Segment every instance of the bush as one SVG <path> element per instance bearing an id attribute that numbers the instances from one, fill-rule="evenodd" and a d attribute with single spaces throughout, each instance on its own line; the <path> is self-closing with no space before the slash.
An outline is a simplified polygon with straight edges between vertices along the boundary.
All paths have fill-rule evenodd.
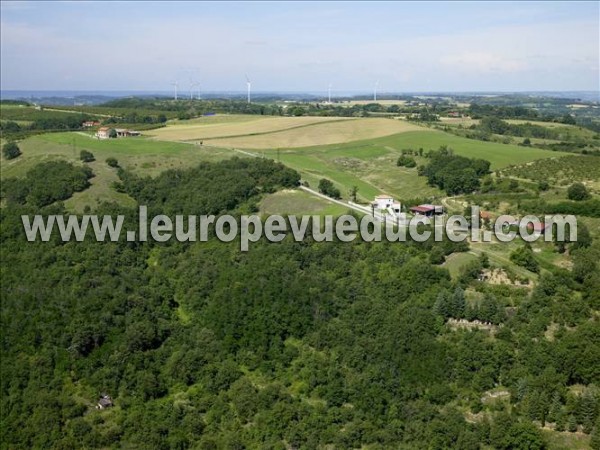
<path id="1" fill-rule="evenodd" d="M 4 156 L 7 160 L 10 160 L 16 158 L 22 154 L 22 153 L 19 147 L 16 143 L 11 141 L 12 142 L 7 142 L 3 147 L 2 151 Z"/>
<path id="2" fill-rule="evenodd" d="M 90 152 L 86 150 L 82 150 L 80 153 L 80 160 L 84 162 L 91 162 L 95 161 L 95 159 L 94 155 Z"/>
<path id="3" fill-rule="evenodd" d="M 413 158 L 406 156 L 400 156 L 397 161 L 397 166 L 403 167 L 412 168 L 416 167 L 417 163 L 416 162 Z"/>
<path id="4" fill-rule="evenodd" d="M 510 260 L 519 266 L 523 267 L 528 270 L 535 273 L 539 273 L 539 264 L 535 258 L 532 251 L 530 246 L 526 245 L 522 247 L 517 249 L 510 254 Z"/>
<path id="5" fill-rule="evenodd" d="M 570 200 L 580 201 L 590 199 L 590 194 L 585 186 L 581 183 L 574 183 L 568 188 L 567 195 Z"/>
<path id="6" fill-rule="evenodd" d="M 117 168 L 119 167 L 119 164 L 116 158 L 110 157 L 106 159 L 106 162 L 110 167 Z"/>
<path id="7" fill-rule="evenodd" d="M 337 199 L 341 198 L 341 194 L 339 190 L 334 185 L 330 180 L 326 179 L 321 179 L 319 183 L 318 188 L 319 192 L 332 198 Z"/>

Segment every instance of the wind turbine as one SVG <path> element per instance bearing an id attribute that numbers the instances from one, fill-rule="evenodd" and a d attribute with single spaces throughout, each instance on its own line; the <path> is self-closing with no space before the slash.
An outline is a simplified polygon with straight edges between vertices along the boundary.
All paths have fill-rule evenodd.
<path id="1" fill-rule="evenodd" d="M 247 74 L 244 76 L 246 77 L 247 91 L 247 103 L 251 103 L 251 82 Z"/>
<path id="2" fill-rule="evenodd" d="M 174 86 L 175 90 L 175 95 L 174 99 L 177 100 L 178 98 L 178 88 L 179 84 L 178 81 L 174 81 L 176 82 L 172 82 L 171 85 Z"/>
<path id="3" fill-rule="evenodd" d="M 377 91 L 379 83 L 379 80 L 377 80 L 375 84 L 374 91 L 374 95 L 373 99 L 376 103 L 377 99 Z"/>
<path id="4" fill-rule="evenodd" d="M 332 85 L 333 84 L 329 83 L 328 88 L 328 103 L 331 104 L 331 89 Z"/>
<path id="5" fill-rule="evenodd" d="M 193 88 L 200 85 L 200 83 L 198 82 L 190 81 L 190 100 L 193 100 Z"/>

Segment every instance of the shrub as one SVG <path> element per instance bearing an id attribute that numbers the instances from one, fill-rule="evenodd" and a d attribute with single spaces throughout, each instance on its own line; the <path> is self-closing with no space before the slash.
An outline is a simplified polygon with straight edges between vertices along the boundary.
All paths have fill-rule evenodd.
<path id="1" fill-rule="evenodd" d="M 416 167 L 417 164 L 414 158 L 406 156 L 400 156 L 397 161 L 397 166 L 403 167 L 412 168 Z"/>
<path id="2" fill-rule="evenodd" d="M 590 199 L 590 194 L 585 186 L 581 183 L 574 183 L 568 188 L 567 195 L 570 200 L 580 201 Z"/>
<path id="3" fill-rule="evenodd" d="M 117 168 L 119 167 L 119 164 L 116 158 L 110 157 L 106 159 L 106 162 L 110 167 Z"/>
<path id="4" fill-rule="evenodd" d="M 3 147 L 2 151 L 4 156 L 7 160 L 10 160 L 16 158 L 22 154 L 22 153 L 19 147 L 15 142 L 11 141 L 12 142 L 7 142 Z"/>
<path id="5" fill-rule="evenodd" d="M 532 251 L 530 246 L 526 245 L 517 249 L 510 254 L 510 260 L 519 266 L 523 267 L 528 270 L 535 273 L 539 273 L 539 264 L 535 258 Z"/>
<path id="6" fill-rule="evenodd" d="M 319 192 L 332 198 L 337 199 L 341 198 L 341 194 L 339 190 L 334 185 L 330 180 L 326 179 L 321 179 L 319 183 L 318 188 Z"/>
<path id="7" fill-rule="evenodd" d="M 95 161 L 95 159 L 94 155 L 90 152 L 86 150 L 82 150 L 80 153 L 80 160 L 84 162 L 91 162 Z"/>

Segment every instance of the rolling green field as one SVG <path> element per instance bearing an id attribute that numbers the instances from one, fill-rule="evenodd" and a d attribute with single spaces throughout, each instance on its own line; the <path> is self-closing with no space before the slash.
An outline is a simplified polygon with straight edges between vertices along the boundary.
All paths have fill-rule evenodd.
<path id="1" fill-rule="evenodd" d="M 145 133 L 159 140 L 168 141 L 188 141 L 205 140 L 218 138 L 230 140 L 241 137 L 247 142 L 262 135 L 305 127 L 318 124 L 354 120 L 358 119 L 331 117 L 312 117 L 306 116 L 300 117 L 263 116 L 257 115 L 217 115 L 182 121 L 173 121 L 166 127 Z"/>
<path id="2" fill-rule="evenodd" d="M 439 189 L 427 185 L 425 178 L 418 176 L 416 168 L 411 169 L 396 167 L 396 161 L 402 150 L 408 148 L 429 150 L 436 149 L 443 145 L 449 145 L 457 154 L 472 158 L 482 158 L 490 161 L 493 169 L 507 166 L 511 164 L 528 162 L 543 158 L 562 156 L 564 153 L 517 146 L 471 140 L 446 133 L 426 129 L 422 131 L 410 131 L 391 136 L 342 144 L 288 149 L 270 149 L 250 151 L 254 154 L 278 159 L 285 164 L 299 171 L 312 187 L 317 185 L 319 178 L 328 178 L 335 182 L 345 198 L 351 186 L 357 186 L 359 190 L 359 197 L 365 200 L 372 200 L 373 196 L 384 192 L 402 199 L 445 196 Z M 419 164 L 426 164 L 426 158 L 416 158 Z"/>
<path id="3" fill-rule="evenodd" d="M 456 280 L 458 277 L 462 268 L 470 262 L 476 260 L 478 257 L 471 253 L 454 253 L 449 255 L 446 260 L 442 266 L 448 270 L 452 278 L 452 279 Z"/>
<path id="4" fill-rule="evenodd" d="M 202 161 L 217 160 L 234 156 L 256 156 L 273 158 L 299 171 L 310 186 L 316 187 L 321 178 L 332 179 L 346 199 L 352 186 L 358 186 L 358 198 L 367 202 L 380 193 L 388 193 L 402 200 L 417 198 L 438 199 L 445 196 L 439 189 L 427 185 L 425 178 L 417 176 L 417 170 L 397 167 L 396 161 L 402 150 L 423 148 L 425 152 L 447 145 L 460 155 L 490 160 L 493 169 L 515 164 L 527 163 L 536 159 L 561 156 L 562 153 L 517 146 L 471 140 L 439 131 L 416 127 L 417 131 L 408 130 L 389 136 L 336 144 L 294 148 L 267 148 L 260 150 L 238 150 L 211 145 L 195 145 L 190 143 L 163 141 L 145 138 L 134 138 L 110 140 L 98 140 L 85 132 L 52 133 L 31 137 L 19 143 L 24 154 L 16 160 L 2 162 L 1 177 L 21 176 L 38 162 L 54 158 L 64 158 L 78 162 L 80 151 L 84 149 L 93 152 L 97 160 L 92 166 L 97 175 L 90 190 L 79 194 L 72 200 L 76 208 L 93 199 L 128 202 L 108 186 L 116 179 L 113 171 L 104 170 L 106 157 L 115 157 L 122 166 L 138 173 L 153 176 L 167 169 L 193 166 Z M 375 124 L 407 127 L 413 125 L 387 119 L 361 119 L 315 123 L 313 117 L 301 123 L 292 118 L 285 118 L 280 122 L 274 122 L 272 118 L 262 119 L 258 116 L 231 115 L 203 118 L 165 129 L 204 128 L 228 130 L 232 133 L 238 126 L 249 132 L 255 124 L 262 123 L 262 127 L 307 125 L 301 129 L 291 129 L 264 135 L 270 138 L 283 134 L 304 132 L 311 128 L 340 135 L 339 125 L 351 125 L 357 130 L 350 136 L 361 136 Z M 427 159 L 416 157 L 418 164 L 425 164 Z"/>
<path id="5" fill-rule="evenodd" d="M 306 215 L 310 214 L 327 215 L 340 215 L 348 213 L 348 209 L 340 205 L 322 198 L 314 196 L 302 190 L 287 190 L 274 193 L 267 196 L 263 199 L 260 205 L 260 214 L 265 215 L 279 214 L 286 215 Z"/>
<path id="6" fill-rule="evenodd" d="M 511 124 L 524 124 L 528 123 L 539 126 L 555 130 L 561 133 L 561 140 L 573 140 L 578 138 L 585 139 L 591 139 L 598 135 L 594 131 L 575 125 L 551 122 L 519 120 L 511 119 L 505 121 Z"/>
<path id="7" fill-rule="evenodd" d="M 58 159 L 63 159 L 80 164 L 79 155 L 81 150 L 88 150 L 94 154 L 96 161 L 89 164 L 96 176 L 91 179 L 92 186 L 83 192 L 77 193 L 64 204 L 73 211 L 81 212 L 85 205 L 93 206 L 103 201 L 113 201 L 126 205 L 134 205 L 133 200 L 126 195 L 116 192 L 110 185 L 117 180 L 116 170 L 109 167 L 104 160 L 109 157 L 115 157 L 121 166 L 140 174 L 153 176 L 167 169 L 191 167 L 202 161 L 223 159 L 232 156 L 232 151 L 212 149 L 211 151 L 201 150 L 194 145 L 181 143 L 158 142 L 142 138 L 99 140 L 93 138 L 88 134 L 80 132 L 52 133 L 31 137 L 19 143 L 22 153 L 20 157 L 10 161 L 2 160 L 0 172 L 1 178 L 24 176 L 26 172 L 40 162 Z"/>
<path id="8" fill-rule="evenodd" d="M 41 119 L 71 117 L 75 114 L 80 114 L 83 116 L 85 113 L 61 111 L 50 109 L 38 109 L 32 106 L 12 105 L 2 104 L 0 107 L 0 120 L 5 121 L 13 121 L 25 123 Z"/>

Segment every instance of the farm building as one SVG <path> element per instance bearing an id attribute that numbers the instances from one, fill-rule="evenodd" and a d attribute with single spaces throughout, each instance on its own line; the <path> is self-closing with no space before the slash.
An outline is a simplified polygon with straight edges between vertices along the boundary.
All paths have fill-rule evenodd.
<path id="1" fill-rule="evenodd" d="M 117 137 L 122 137 L 139 136 L 140 134 L 140 132 L 132 130 L 118 128 L 118 129 L 115 130 L 117 134 Z"/>
<path id="2" fill-rule="evenodd" d="M 96 121 L 86 121 L 82 123 L 82 125 L 84 128 L 88 128 L 100 125 L 100 122 Z"/>
<path id="3" fill-rule="evenodd" d="M 96 137 L 99 139 L 106 139 L 110 138 L 110 132 L 111 128 L 109 127 L 103 127 L 99 128 L 96 134 Z"/>
<path id="4" fill-rule="evenodd" d="M 424 204 L 412 207 L 411 206 L 410 210 L 413 214 L 418 215 L 422 215 L 426 217 L 431 217 L 437 215 L 442 215 L 444 212 L 443 206 L 439 205 Z"/>
<path id="5" fill-rule="evenodd" d="M 373 203 L 375 207 L 376 208 L 381 210 L 390 208 L 394 202 L 394 198 L 388 195 L 377 195 Z"/>

